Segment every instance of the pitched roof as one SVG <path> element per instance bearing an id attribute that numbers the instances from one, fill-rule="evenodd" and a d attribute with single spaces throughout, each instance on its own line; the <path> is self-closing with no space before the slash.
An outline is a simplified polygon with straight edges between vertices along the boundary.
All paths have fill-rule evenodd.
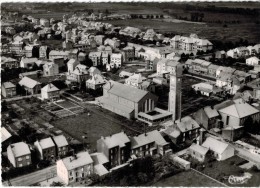
<path id="1" fill-rule="evenodd" d="M 19 81 L 19 84 L 22 86 L 24 86 L 32 89 L 33 88 L 37 85 L 41 84 L 41 83 L 34 80 L 28 77 L 23 77 L 22 80 Z"/>
<path id="2" fill-rule="evenodd" d="M 55 147 L 55 145 L 53 141 L 50 137 L 43 139 L 39 141 L 35 141 L 38 142 L 41 148 L 44 149 L 52 147 Z"/>
<path id="3" fill-rule="evenodd" d="M 16 87 L 13 83 L 9 82 L 5 82 L 1 85 L 5 86 L 3 87 L 7 89 L 8 88 L 12 88 Z"/>
<path id="4" fill-rule="evenodd" d="M 112 83 L 112 87 L 111 88 L 108 92 L 110 93 L 118 96 L 129 100 L 134 102 L 138 102 L 145 96 L 150 92 L 142 90 L 126 85 L 122 84 L 118 82 L 113 82 L 115 83 Z M 109 83 L 107 84 L 111 84 L 111 83 Z"/>
<path id="5" fill-rule="evenodd" d="M 102 138 L 100 139 L 103 139 L 105 144 L 106 144 L 108 148 L 112 148 L 117 146 L 124 147 L 127 142 L 131 142 L 130 141 L 128 137 L 124 132 L 120 132 L 120 133 L 113 134 L 113 135 Z"/>
<path id="6" fill-rule="evenodd" d="M 181 118 L 181 120 L 178 120 L 176 121 L 178 129 L 182 132 L 184 132 L 199 128 L 200 127 L 198 123 L 193 119 L 189 116 L 184 116 L 186 117 Z"/>
<path id="7" fill-rule="evenodd" d="M 55 143 L 58 147 L 62 147 L 67 146 L 69 145 L 64 135 L 59 135 L 54 137 L 53 138 L 53 139 Z"/>
<path id="8" fill-rule="evenodd" d="M 94 162 L 95 166 L 97 164 L 103 164 L 109 162 L 108 158 L 102 153 L 99 153 L 98 152 L 90 154 L 91 157 Z"/>
<path id="9" fill-rule="evenodd" d="M 190 149 L 195 151 L 203 155 L 205 155 L 208 151 L 209 149 L 205 147 L 201 146 L 197 144 L 192 144 L 190 147 Z"/>
<path id="10" fill-rule="evenodd" d="M 8 139 L 12 136 L 10 133 L 5 127 L 1 127 L 1 143 Z"/>
<path id="11" fill-rule="evenodd" d="M 96 75 L 92 76 L 92 78 L 87 80 L 86 82 L 89 83 L 97 85 L 98 84 L 104 84 L 106 82 L 102 76 L 98 74 L 94 74 Z"/>
<path id="12" fill-rule="evenodd" d="M 26 155 L 31 154 L 31 152 L 28 145 L 26 143 L 22 142 L 17 142 L 19 143 L 12 144 L 8 146 L 11 147 L 12 152 L 15 157 L 18 157 Z"/>
<path id="13" fill-rule="evenodd" d="M 221 154 L 227 149 L 228 145 L 227 143 L 224 143 L 211 137 L 208 137 L 202 145 L 204 147 L 208 148 L 213 151 L 217 153 Z"/>
<path id="14" fill-rule="evenodd" d="M 67 170 L 71 170 L 77 168 L 93 163 L 93 161 L 88 152 L 81 152 L 76 154 L 76 158 L 73 156 L 64 158 L 63 160 L 62 158 L 62 161 L 67 169 Z"/>
<path id="15" fill-rule="evenodd" d="M 41 91 L 51 92 L 55 91 L 59 91 L 59 89 L 51 83 L 48 84 L 41 89 Z"/>
<path id="16" fill-rule="evenodd" d="M 236 103 L 234 104 L 229 106 L 225 108 L 219 110 L 219 112 L 221 112 L 229 115 L 232 116 L 239 118 L 241 118 L 246 117 L 259 112 L 260 111 L 256 109 L 247 103 Z"/>
<path id="17" fill-rule="evenodd" d="M 21 61 L 26 64 L 29 63 L 34 63 L 39 59 L 37 58 L 22 58 Z"/>
<path id="18" fill-rule="evenodd" d="M 219 114 L 216 109 L 212 108 L 209 106 L 205 107 L 204 110 L 205 112 L 209 119 L 210 118 L 211 118 L 219 116 Z"/>
<path id="19" fill-rule="evenodd" d="M 218 110 L 225 108 L 235 103 L 231 100 L 227 100 L 225 101 L 224 101 L 214 106 L 215 109 Z"/>

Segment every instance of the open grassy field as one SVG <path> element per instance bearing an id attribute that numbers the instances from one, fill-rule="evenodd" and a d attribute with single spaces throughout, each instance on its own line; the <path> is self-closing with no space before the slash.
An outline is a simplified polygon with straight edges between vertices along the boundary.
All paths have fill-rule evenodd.
<path id="1" fill-rule="evenodd" d="M 223 186 L 214 181 L 195 172 L 190 170 L 191 171 L 188 171 L 182 172 L 170 177 L 159 181 L 149 186 L 158 187 L 181 187 L 179 186 L 188 187 L 218 187 Z"/>
<path id="2" fill-rule="evenodd" d="M 231 24 L 227 24 L 227 27 L 223 27 L 224 24 L 208 23 L 203 24 L 193 23 L 187 23 L 183 22 L 177 23 L 170 23 L 162 20 L 140 19 L 131 19 L 127 20 L 117 20 L 103 21 L 113 24 L 117 26 L 123 26 L 121 27 L 128 26 L 137 27 L 144 30 L 153 28 L 154 30 L 162 33 L 166 33 L 170 32 L 182 35 L 188 35 L 191 33 L 196 33 L 199 37 L 204 38 L 211 40 L 217 40 L 230 41 L 235 42 L 240 40 L 240 38 L 247 40 L 252 43 L 259 42 L 260 40 L 260 34 L 259 32 L 260 28 L 260 24 L 250 23 Z"/>

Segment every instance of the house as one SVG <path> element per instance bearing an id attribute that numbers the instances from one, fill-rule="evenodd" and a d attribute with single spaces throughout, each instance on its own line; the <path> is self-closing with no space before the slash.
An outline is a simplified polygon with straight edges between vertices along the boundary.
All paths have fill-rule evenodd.
<path id="1" fill-rule="evenodd" d="M 124 52 L 124 61 L 127 62 L 134 60 L 135 56 L 135 52 L 134 48 L 130 46 L 127 46 L 121 50 Z"/>
<path id="2" fill-rule="evenodd" d="M 36 58 L 23 58 L 23 56 L 20 62 L 20 67 L 24 68 L 28 68 L 27 69 L 31 67 L 32 69 L 32 67 L 36 62 L 37 61 L 39 60 Z"/>
<path id="3" fill-rule="evenodd" d="M 164 130 L 165 135 L 167 135 L 171 140 L 174 144 L 178 144 L 188 142 L 188 143 L 196 139 L 199 135 L 199 131 L 200 127 L 198 123 L 190 116 L 186 116 L 182 118 L 181 119 L 174 122 L 172 126 L 170 126 Z"/>
<path id="4" fill-rule="evenodd" d="M 40 20 L 40 25 L 44 27 L 49 27 L 50 23 L 50 21 L 48 19 L 42 18 Z"/>
<path id="5" fill-rule="evenodd" d="M 72 73 L 77 65 L 79 64 L 79 61 L 76 59 L 70 59 L 67 63 L 68 70 L 68 74 Z"/>
<path id="6" fill-rule="evenodd" d="M 186 116 L 182 118 L 181 119 L 176 121 L 176 127 L 179 132 L 180 130 L 180 136 L 177 141 L 184 142 L 187 140 L 191 140 L 195 139 L 199 135 L 199 131 L 200 127 L 198 123 L 190 116 Z"/>
<path id="7" fill-rule="evenodd" d="M 40 160 L 47 160 L 51 161 L 55 159 L 56 157 L 56 150 L 55 145 L 52 139 L 50 138 L 52 137 L 49 137 L 41 140 L 37 140 L 34 144 L 35 147 L 38 153 L 38 156 Z"/>
<path id="8" fill-rule="evenodd" d="M 136 118 L 138 117 L 138 113 L 141 112 L 149 112 L 153 110 L 156 105 L 158 98 L 158 97 L 147 91 L 142 90 L 134 88 L 118 82 L 114 82 L 110 81 L 103 86 L 103 96 L 95 99 L 102 105 L 102 107 L 107 109 L 117 114 L 125 117 L 129 119 Z"/>
<path id="9" fill-rule="evenodd" d="M 231 82 L 232 73 L 221 72 L 218 76 L 216 82 L 216 86 L 221 88 L 228 85 L 229 82 Z"/>
<path id="10" fill-rule="evenodd" d="M 41 89 L 41 98 L 44 99 L 55 100 L 60 98 L 60 92 L 59 92 L 60 90 L 55 86 L 51 83 L 48 84 Z"/>
<path id="11" fill-rule="evenodd" d="M 49 59 L 52 60 L 58 58 L 63 58 L 64 60 L 68 59 L 69 53 L 69 51 L 63 51 L 51 50 L 49 53 Z"/>
<path id="12" fill-rule="evenodd" d="M 195 111 L 194 118 L 195 120 L 207 130 L 209 130 L 213 128 L 220 128 L 221 124 L 220 117 L 220 115 L 217 110 L 210 106 L 205 106 L 207 107 L 202 108 L 196 112 Z"/>
<path id="13" fill-rule="evenodd" d="M 28 77 L 24 77 L 19 81 L 19 85 L 24 87 L 24 90 L 25 88 L 27 94 L 38 94 L 40 92 L 41 88 L 41 83 L 38 82 Z"/>
<path id="14" fill-rule="evenodd" d="M 260 83 L 259 85 L 260 81 L 260 78 L 259 78 L 257 79 L 256 79 L 252 81 L 247 84 L 251 89 L 252 87 L 253 93 L 253 98 L 260 100 Z"/>
<path id="15" fill-rule="evenodd" d="M 213 154 L 218 161 L 222 161 L 227 159 L 233 156 L 234 156 L 234 148 L 232 147 L 228 144 L 215 139 L 211 137 L 208 137 L 202 145 L 202 147 L 208 148 L 209 150 L 213 152 Z"/>
<path id="16" fill-rule="evenodd" d="M 173 69 L 171 68 L 176 66 L 180 63 L 179 62 L 163 58 L 157 63 L 157 74 L 158 76 L 162 76 L 166 74 L 172 73 Z"/>
<path id="17" fill-rule="evenodd" d="M 109 46 L 113 49 L 115 49 L 119 47 L 120 45 L 120 40 L 119 40 L 115 38 L 111 39 L 107 38 L 104 42 L 104 45 L 108 45 Z"/>
<path id="18" fill-rule="evenodd" d="M 238 55 L 238 57 L 244 57 L 249 55 L 249 49 L 248 51 L 247 47 L 241 46 L 243 47 L 238 47 L 234 49 L 235 53 L 236 51 Z"/>
<path id="19" fill-rule="evenodd" d="M 94 38 L 94 39 L 98 45 L 103 45 L 105 36 L 103 35 L 96 35 Z"/>
<path id="20" fill-rule="evenodd" d="M 1 91 L 2 96 L 7 98 L 12 97 L 16 95 L 16 87 L 13 83 L 9 82 L 6 82 L 2 83 L 2 88 L 1 86 L 2 91 L 2 93 Z"/>
<path id="21" fill-rule="evenodd" d="M 219 67 L 218 65 L 210 64 L 208 67 L 208 75 L 214 77 L 218 76 L 217 75 L 216 73 Z"/>
<path id="22" fill-rule="evenodd" d="M 125 84 L 136 88 L 141 89 L 141 85 L 146 78 L 141 75 L 141 73 L 137 74 L 134 74 L 125 79 Z"/>
<path id="23" fill-rule="evenodd" d="M 102 137 L 98 140 L 97 141 L 97 152 L 103 153 L 109 161 L 109 168 L 112 168 L 119 165 L 126 163 L 130 157 L 131 142 L 127 135 L 123 132 L 120 132 L 106 137 Z"/>
<path id="24" fill-rule="evenodd" d="M 259 110 L 258 110 L 247 103 L 235 103 L 223 108 L 218 110 L 224 124 L 224 127 L 231 126 L 236 127 L 240 126 L 244 126 L 244 124 L 247 118 L 252 118 L 253 122 L 260 122 L 260 114 Z"/>
<path id="25" fill-rule="evenodd" d="M 246 83 L 250 81 L 251 81 L 251 77 L 250 74 L 247 73 L 243 71 L 237 70 L 232 74 L 234 75 L 240 79 L 242 83 Z"/>
<path id="26" fill-rule="evenodd" d="M 106 65 L 109 64 L 109 59 L 110 55 L 106 52 L 102 52 L 101 59 L 102 65 Z"/>
<path id="27" fill-rule="evenodd" d="M 134 38 L 141 33 L 141 30 L 139 28 L 131 27 L 130 28 L 129 26 L 125 28 L 120 30 L 119 33 L 121 35 L 130 36 Z"/>
<path id="28" fill-rule="evenodd" d="M 130 138 L 131 144 L 131 155 L 135 155 L 137 157 L 143 157 L 147 155 L 152 155 L 159 154 L 163 156 L 163 155 L 168 154 L 172 152 L 169 146 L 169 143 L 165 141 L 165 140 L 159 132 L 160 131 L 155 130 L 153 131 L 152 131 L 135 136 Z"/>
<path id="29" fill-rule="evenodd" d="M 22 167 L 27 166 L 32 164 L 31 157 L 31 152 L 29 147 L 26 143 L 22 142 L 17 142 L 19 143 L 15 143 L 8 146 L 7 151 L 7 155 L 8 159 L 13 166 L 14 167 Z"/>
<path id="30" fill-rule="evenodd" d="M 102 53 L 100 52 L 90 52 L 88 58 L 89 56 L 89 60 L 90 58 L 93 64 L 93 66 L 97 66 L 101 64 L 101 57 Z"/>
<path id="31" fill-rule="evenodd" d="M 189 155 L 200 162 L 204 162 L 207 154 L 209 150 L 209 148 L 204 147 L 197 144 L 193 144 L 189 147 L 188 151 Z"/>
<path id="32" fill-rule="evenodd" d="M 198 38 L 198 36 L 194 34 L 192 34 L 188 37 L 177 35 L 175 35 L 170 41 L 170 46 L 177 50 L 181 50 L 189 52 L 190 51 L 202 51 L 207 52 L 205 51 L 212 50 L 213 48 L 213 44 L 209 41 L 206 39 L 202 39 Z"/>
<path id="33" fill-rule="evenodd" d="M 59 74 L 59 68 L 58 64 L 56 64 L 53 62 L 48 62 L 44 64 L 43 67 L 43 75 L 47 77 L 48 76 L 54 76 Z"/>
<path id="34" fill-rule="evenodd" d="M 1 67 L 2 69 L 7 68 L 11 69 L 12 68 L 18 68 L 19 66 L 18 61 L 15 59 L 8 57 L 1 56 Z"/>
<path id="35" fill-rule="evenodd" d="M 246 60 L 246 64 L 249 65 L 253 66 L 258 65 L 260 65 L 260 59 L 254 56 L 254 57 L 247 58 Z"/>
<path id="36" fill-rule="evenodd" d="M 93 166 L 93 161 L 88 152 L 81 152 L 79 153 L 78 153 L 73 156 L 67 157 L 57 161 L 56 163 L 57 169 L 57 176 L 67 185 L 74 182 L 79 182 L 87 178 L 92 175 L 94 171 Z"/>
<path id="37" fill-rule="evenodd" d="M 135 73 L 131 73 L 126 71 L 122 71 L 119 73 L 119 77 L 122 78 L 127 78 L 133 75 Z"/>
<path id="38" fill-rule="evenodd" d="M 110 57 L 110 67 L 113 68 L 120 68 L 122 64 L 122 54 L 117 53 L 119 54 L 113 53 L 112 53 Z"/>
<path id="39" fill-rule="evenodd" d="M 238 52 L 233 49 L 229 50 L 228 50 L 226 54 L 228 58 L 229 57 L 237 59 L 239 56 L 238 57 Z"/>
<path id="40" fill-rule="evenodd" d="M 23 54 L 23 45 L 24 45 L 23 41 L 16 41 L 9 43 L 9 47 L 10 51 L 12 54 L 21 55 Z"/>
<path id="41" fill-rule="evenodd" d="M 23 50 L 24 52 L 25 57 L 30 58 L 32 57 L 32 53 L 34 46 L 30 45 L 26 45 Z"/>
<path id="42" fill-rule="evenodd" d="M 200 83 L 192 85 L 192 87 L 196 92 L 209 97 L 213 92 L 213 85 L 212 85 L 209 83 Z"/>
<path id="43" fill-rule="evenodd" d="M 94 162 L 94 173 L 100 176 L 101 177 L 109 173 L 108 169 L 109 165 L 109 161 L 107 157 L 102 153 L 98 152 L 90 154 L 91 157 Z"/>
<path id="44" fill-rule="evenodd" d="M 53 140 L 56 147 L 56 156 L 59 158 L 63 157 L 67 155 L 69 150 L 69 145 L 67 140 L 64 135 L 60 135 L 52 137 Z"/>
<path id="45" fill-rule="evenodd" d="M 47 54 L 48 46 L 40 46 L 39 51 L 39 58 L 47 58 Z"/>
<path id="46" fill-rule="evenodd" d="M 83 82 L 87 80 L 89 76 L 89 73 L 87 69 L 87 66 L 80 64 L 79 64 L 75 67 L 74 71 L 69 74 L 67 74 L 67 81 L 70 82 L 79 83 Z"/>
<path id="47" fill-rule="evenodd" d="M 71 59 L 78 59 L 78 55 L 79 51 L 78 49 L 72 49 L 69 51 L 69 55 L 68 58 Z"/>
<path id="48" fill-rule="evenodd" d="M 100 88 L 102 88 L 102 87 L 106 82 L 106 80 L 99 74 L 95 74 L 95 75 L 91 77 L 91 78 L 86 81 L 86 87 L 90 89 L 96 90 Z"/>

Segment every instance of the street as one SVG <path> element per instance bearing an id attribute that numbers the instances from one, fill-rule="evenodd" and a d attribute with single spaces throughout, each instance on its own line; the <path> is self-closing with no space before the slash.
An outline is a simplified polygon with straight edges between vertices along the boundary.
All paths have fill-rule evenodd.
<path id="1" fill-rule="evenodd" d="M 29 186 L 34 184 L 48 179 L 52 177 L 57 176 L 56 169 L 56 165 L 54 165 L 38 171 L 25 175 L 17 177 L 18 178 L 10 179 L 11 186 Z M 4 186 L 9 186 L 7 181 L 6 181 L 1 184 Z"/>

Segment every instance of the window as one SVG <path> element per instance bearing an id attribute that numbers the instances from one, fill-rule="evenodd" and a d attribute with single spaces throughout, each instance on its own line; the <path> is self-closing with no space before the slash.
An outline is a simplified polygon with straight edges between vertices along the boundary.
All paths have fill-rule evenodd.
<path id="1" fill-rule="evenodd" d="M 22 161 L 22 158 L 20 157 L 19 156 L 18 161 Z"/>
<path id="2" fill-rule="evenodd" d="M 30 157 L 28 156 L 26 156 L 26 159 L 30 159 Z"/>
<path id="3" fill-rule="evenodd" d="M 71 177 L 72 175 L 72 171 L 71 170 L 69 174 L 70 174 Z"/>
<path id="4" fill-rule="evenodd" d="M 78 176 L 78 172 L 76 172 L 76 176 Z"/>
<path id="5" fill-rule="evenodd" d="M 27 165 L 30 165 L 30 162 L 27 162 Z"/>
<path id="6" fill-rule="evenodd" d="M 230 124 L 229 123 L 229 116 L 227 116 L 226 119 L 226 125 Z"/>
<path id="7" fill-rule="evenodd" d="M 24 166 L 21 164 L 23 163 L 19 164 L 19 168 L 20 167 Z"/>

